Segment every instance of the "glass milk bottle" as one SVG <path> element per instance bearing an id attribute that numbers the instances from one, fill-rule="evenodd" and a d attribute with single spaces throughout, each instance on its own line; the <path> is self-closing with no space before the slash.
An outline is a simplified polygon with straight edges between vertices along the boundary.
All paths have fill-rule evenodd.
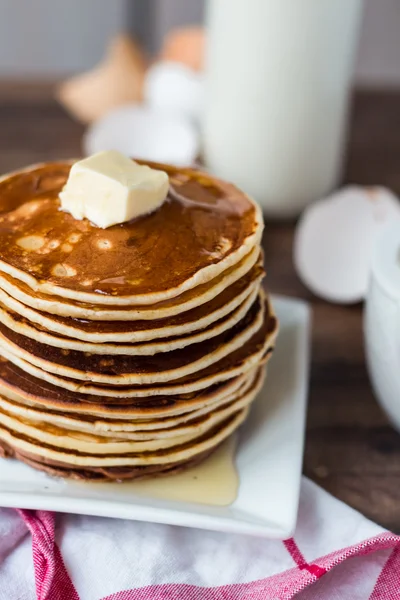
<path id="1" fill-rule="evenodd" d="M 363 0 L 209 0 L 207 12 L 208 38 L 206 69 L 206 106 L 203 127 L 204 154 L 207 166 L 217 175 L 233 181 L 260 202 L 266 214 L 275 217 L 289 217 L 297 215 L 305 205 L 329 192 L 339 181 L 344 150 L 349 93 Z"/>

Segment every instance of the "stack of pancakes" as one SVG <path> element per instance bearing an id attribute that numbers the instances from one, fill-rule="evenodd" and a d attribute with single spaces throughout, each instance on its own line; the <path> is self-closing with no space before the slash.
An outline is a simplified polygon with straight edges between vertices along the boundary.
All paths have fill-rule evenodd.
<path id="1" fill-rule="evenodd" d="M 3 455 L 17 458 L 50 474 L 87 479 L 125 479 L 172 472 L 199 463 L 240 426 L 264 380 L 264 365 L 272 352 L 278 327 L 270 303 L 261 288 L 263 270 L 260 243 L 263 225 L 259 208 L 237 188 L 198 171 L 151 164 L 168 172 L 171 181 L 168 198 L 157 212 L 104 230 L 61 211 L 58 195 L 67 180 L 71 163 L 48 163 L 9 175 L 0 180 L 0 447 Z"/>

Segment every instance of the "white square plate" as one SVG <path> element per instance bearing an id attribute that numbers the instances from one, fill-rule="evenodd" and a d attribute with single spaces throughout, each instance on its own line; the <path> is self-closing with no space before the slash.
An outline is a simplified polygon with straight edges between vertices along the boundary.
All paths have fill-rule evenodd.
<path id="1" fill-rule="evenodd" d="M 295 527 L 300 487 L 309 363 L 309 346 L 310 314 L 308 306 L 300 301 L 276 296 L 273 301 L 280 323 L 280 333 L 275 351 L 269 365 L 267 380 L 240 434 L 236 457 L 236 463 L 240 480 L 238 496 L 230 506 L 210 506 L 187 502 L 169 501 L 134 494 L 121 484 L 107 484 L 102 490 L 102 484 L 87 485 L 51 478 L 16 461 L 0 459 L 0 506 L 50 510 L 155 522 L 278 538 L 290 537 Z"/>

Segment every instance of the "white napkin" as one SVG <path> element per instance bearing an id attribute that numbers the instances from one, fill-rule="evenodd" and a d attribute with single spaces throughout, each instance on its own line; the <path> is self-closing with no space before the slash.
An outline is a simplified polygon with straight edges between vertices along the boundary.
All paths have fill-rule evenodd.
<path id="1" fill-rule="evenodd" d="M 285 542 L 162 525 L 93 517 L 61 514 L 56 516 L 56 535 L 53 539 L 53 513 L 0 509 L 0 600 L 149 600 L 256 600 L 284 600 L 292 598 L 327 600 L 400 599 L 400 537 L 390 534 L 341 502 L 335 499 L 307 479 L 303 479 L 297 529 L 293 538 Z M 32 541 L 26 523 L 32 532 L 35 567 L 32 558 Z"/>

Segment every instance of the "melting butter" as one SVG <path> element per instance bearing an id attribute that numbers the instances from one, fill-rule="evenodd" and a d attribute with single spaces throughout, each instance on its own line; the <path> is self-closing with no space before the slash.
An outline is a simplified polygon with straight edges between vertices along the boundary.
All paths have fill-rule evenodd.
<path id="1" fill-rule="evenodd" d="M 67 182 L 59 195 L 61 202 L 61 209 L 69 213 L 77 220 L 88 219 L 94 224 L 104 229 L 114 225 L 123 223 L 152 212 L 161 206 L 168 194 L 169 178 L 167 173 L 135 162 L 117 151 L 112 150 L 99 153 L 72 164 Z M 103 249 L 109 248 L 105 238 Z"/>

